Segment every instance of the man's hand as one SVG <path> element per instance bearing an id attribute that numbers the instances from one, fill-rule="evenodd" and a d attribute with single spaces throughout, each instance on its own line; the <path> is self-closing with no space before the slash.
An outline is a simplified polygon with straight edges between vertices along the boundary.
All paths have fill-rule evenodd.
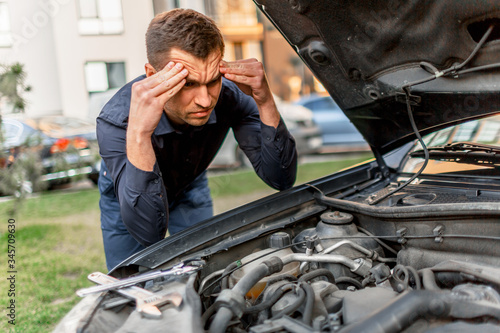
<path id="1" fill-rule="evenodd" d="M 255 59 L 245 59 L 231 62 L 222 61 L 220 65 L 220 71 L 224 76 L 225 78 L 235 82 L 240 89 L 246 94 L 254 98 L 259 109 L 260 116 L 263 123 L 269 126 L 277 127 L 279 123 L 280 117 L 276 107 L 272 93 L 267 80 L 263 66 L 263 64 Z"/>
<path id="2" fill-rule="evenodd" d="M 127 156 L 130 162 L 139 169 L 152 172 L 156 159 L 151 143 L 151 136 L 158 124 L 164 111 L 164 104 L 184 86 L 188 72 L 181 63 L 175 64 L 171 61 L 159 72 L 133 84 L 132 89 L 131 101 L 127 131 Z"/>

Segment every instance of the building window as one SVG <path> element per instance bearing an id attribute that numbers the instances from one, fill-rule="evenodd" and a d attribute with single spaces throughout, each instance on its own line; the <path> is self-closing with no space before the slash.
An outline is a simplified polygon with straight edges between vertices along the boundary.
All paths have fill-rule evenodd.
<path id="1" fill-rule="evenodd" d="M 3 0 L 0 0 L 0 47 L 10 47 L 12 44 L 12 37 L 10 25 L 9 11 L 7 2 Z"/>
<path id="2" fill-rule="evenodd" d="M 79 33 L 82 35 L 100 35 L 119 34 L 123 33 L 124 29 L 121 0 L 79 0 L 79 10 L 80 16 L 78 24 Z"/>
<path id="3" fill-rule="evenodd" d="M 112 89 L 122 87 L 126 83 L 125 66 L 125 62 L 87 62 L 84 69 L 85 73 L 86 86 L 89 93 L 102 92 Z"/>
<path id="4" fill-rule="evenodd" d="M 243 46 L 242 42 L 235 42 L 233 43 L 234 51 L 234 56 L 235 60 L 240 60 L 244 58 L 243 53 Z"/>

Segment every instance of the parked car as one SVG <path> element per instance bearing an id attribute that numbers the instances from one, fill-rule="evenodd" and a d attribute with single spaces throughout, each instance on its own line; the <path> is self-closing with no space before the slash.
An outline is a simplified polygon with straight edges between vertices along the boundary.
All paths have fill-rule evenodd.
<path id="1" fill-rule="evenodd" d="M 28 152 L 36 152 L 40 158 L 42 169 L 41 181 L 45 182 L 50 187 L 55 185 L 69 182 L 71 178 L 84 175 L 96 182 L 98 175 L 98 165 L 97 144 L 94 124 L 80 119 L 61 116 L 47 116 L 32 118 L 17 115 L 2 117 L 2 132 L 4 140 L 2 146 L 5 156 L 5 160 L 2 167 L 8 168 Z"/>
<path id="2" fill-rule="evenodd" d="M 313 118 L 312 112 L 307 108 L 284 101 L 277 96 L 274 96 L 277 107 L 288 129 L 295 139 L 298 157 L 317 153 L 321 150 L 322 142 L 321 133 Z M 239 147 L 231 129 L 224 142 L 210 166 L 210 168 L 245 167 L 251 167 L 251 163 Z"/>
<path id="3" fill-rule="evenodd" d="M 319 127 L 322 133 L 323 147 L 323 152 L 354 151 L 360 151 L 369 150 L 369 147 L 361 134 L 351 122 L 349 119 L 329 95 L 325 96 L 314 94 L 304 96 L 295 102 L 296 105 L 304 106 L 312 111 L 314 121 Z"/>
<path id="4" fill-rule="evenodd" d="M 471 135 L 472 142 L 457 142 L 435 148 L 432 137 L 449 128 L 462 131 L 472 121 L 500 113 L 499 2 L 489 1 L 431 3 L 417 0 L 409 2 L 361 1 L 263 1 L 255 1 L 307 64 L 370 145 L 376 159 L 267 197 L 224 213 L 163 240 L 130 257 L 105 275 L 91 274 L 89 278 L 101 285 L 120 278 L 119 285 L 108 284 L 103 291 L 79 290 L 79 295 L 88 294 L 57 327 L 59 332 L 122 332 L 127 331 L 220 332 L 498 332 L 500 328 L 500 153 L 497 124 L 483 134 L 492 140 L 488 145 Z M 417 169 L 405 167 L 422 158 L 481 166 L 472 170 L 436 169 L 427 174 L 424 163 Z M 489 118 L 481 124 L 497 123 Z"/>

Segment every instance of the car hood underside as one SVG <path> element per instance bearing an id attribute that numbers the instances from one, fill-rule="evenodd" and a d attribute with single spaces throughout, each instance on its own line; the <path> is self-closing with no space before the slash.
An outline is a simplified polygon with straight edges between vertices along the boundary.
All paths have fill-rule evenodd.
<path id="1" fill-rule="evenodd" d="M 415 138 L 409 117 L 404 86 L 429 77 L 434 79 L 424 83 L 413 85 L 407 89 L 416 125 L 422 135 L 452 124 L 500 110 L 500 99 L 498 94 L 500 87 L 500 4 L 496 1 L 388 1 L 344 0 L 340 1 L 280 0 L 254 0 L 262 12 L 269 18 L 315 75 L 362 134 L 371 147 L 381 153 L 385 153 Z M 486 39 L 480 42 L 490 26 L 494 26 Z"/>

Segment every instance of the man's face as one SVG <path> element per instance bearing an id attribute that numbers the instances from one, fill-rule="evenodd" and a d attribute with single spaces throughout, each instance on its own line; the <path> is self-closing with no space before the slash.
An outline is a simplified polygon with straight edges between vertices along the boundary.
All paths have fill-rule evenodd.
<path id="1" fill-rule="evenodd" d="M 206 59 L 199 59 L 188 53 L 179 49 L 172 49 L 167 60 L 177 63 L 182 63 L 189 73 L 187 77 L 184 87 L 165 104 L 164 110 L 170 121 L 177 125 L 182 126 L 188 124 L 194 126 L 202 126 L 207 122 L 217 102 L 221 88 L 221 74 L 219 68 L 219 64 L 222 59 L 220 52 L 211 53 Z"/>

